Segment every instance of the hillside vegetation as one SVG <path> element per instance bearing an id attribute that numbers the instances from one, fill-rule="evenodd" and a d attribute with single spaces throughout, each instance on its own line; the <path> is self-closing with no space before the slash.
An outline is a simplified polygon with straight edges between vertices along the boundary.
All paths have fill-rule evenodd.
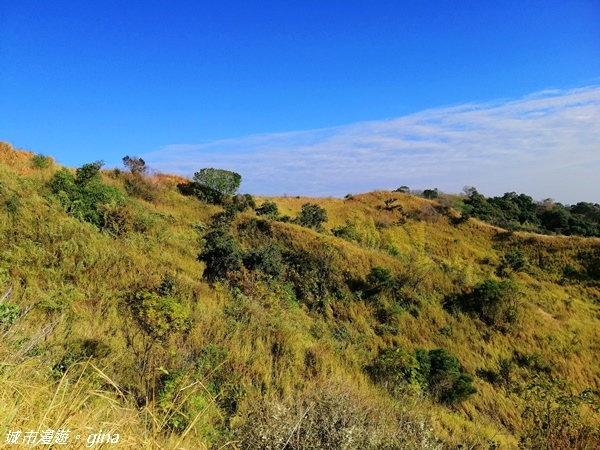
<path id="1" fill-rule="evenodd" d="M 101 171 L 102 163 L 90 163 L 76 170 L 59 167 L 51 158 L 14 149 L 0 142 L 0 448 L 14 448 L 8 433 L 37 432 L 40 439 L 50 430 L 68 432 L 70 448 L 92 448 L 215 449 L 596 449 L 600 440 L 600 238 L 548 235 L 499 228 L 452 208 L 465 200 L 444 196 L 431 200 L 400 192 L 381 191 L 339 198 L 259 197 L 229 195 L 239 180 L 218 192 L 176 176 L 150 174 L 130 158 L 128 169 Z"/>

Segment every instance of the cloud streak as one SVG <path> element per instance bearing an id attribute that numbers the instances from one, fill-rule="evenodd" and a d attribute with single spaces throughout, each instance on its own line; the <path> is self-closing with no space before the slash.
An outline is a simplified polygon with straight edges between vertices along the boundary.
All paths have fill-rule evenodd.
<path id="1" fill-rule="evenodd" d="M 600 202 L 600 86 L 564 91 L 544 91 L 520 99 L 470 104 L 433 109 L 394 119 L 358 123 L 332 128 L 272 134 L 256 135 L 201 144 L 171 144 L 144 156 L 151 166 L 162 171 L 189 176 L 201 167 L 216 167 L 240 172 L 243 177 L 242 190 L 253 194 L 282 195 L 338 196 L 377 189 L 392 189 L 402 185 L 418 188 L 437 187 L 446 192 L 459 192 L 464 185 L 473 185 L 486 195 L 496 195 L 508 191 L 526 192 L 535 198 L 552 197 L 565 203 L 582 200 Z"/>

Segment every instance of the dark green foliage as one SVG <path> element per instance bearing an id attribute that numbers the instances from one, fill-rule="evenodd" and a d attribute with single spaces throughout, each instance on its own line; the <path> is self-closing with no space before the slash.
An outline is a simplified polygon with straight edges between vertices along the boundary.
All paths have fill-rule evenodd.
<path id="1" fill-rule="evenodd" d="M 241 268 L 242 262 L 242 253 L 238 244 L 228 231 L 221 229 L 215 229 L 206 235 L 202 251 L 198 256 L 199 260 L 204 262 L 206 266 L 203 277 L 212 282 L 225 278 L 231 272 L 237 272 Z"/>
<path id="2" fill-rule="evenodd" d="M 499 281 L 488 279 L 475 287 L 471 292 L 447 296 L 444 302 L 444 307 L 451 312 L 456 312 L 457 310 L 476 315 L 487 324 L 503 330 L 506 330 L 517 321 L 520 304 L 520 289 L 513 280 Z"/>
<path id="3" fill-rule="evenodd" d="M 276 278 L 280 276 L 284 268 L 281 252 L 278 247 L 272 244 L 269 244 L 251 249 L 243 256 L 243 263 L 246 268 L 251 271 L 258 271 L 271 278 Z"/>
<path id="4" fill-rule="evenodd" d="M 462 372 L 458 358 L 442 348 L 430 350 L 428 354 L 429 364 L 429 371 L 427 375 L 429 390 L 440 402 L 448 404 L 453 404 L 461 402 L 478 391 L 472 385 L 472 377 Z"/>
<path id="5" fill-rule="evenodd" d="M 569 212 L 561 206 L 554 206 L 553 208 L 544 210 L 540 215 L 540 219 L 542 224 L 545 229 L 558 233 L 563 234 L 568 231 L 569 223 Z"/>
<path id="6" fill-rule="evenodd" d="M 594 236 L 600 236 L 600 205 L 584 202 L 580 202 L 573 206 L 567 207 L 559 203 L 553 203 L 550 199 L 538 204 L 529 196 L 512 192 L 506 193 L 501 197 L 486 198 L 474 188 L 465 188 L 467 197 L 464 201 L 463 212 L 495 225 L 512 230 L 519 229 L 544 233 L 555 233 L 569 235 Z"/>
<path id="7" fill-rule="evenodd" d="M 12 214 L 16 214 L 21 206 L 21 202 L 19 198 L 16 194 L 13 194 L 3 202 L 6 209 L 6 211 Z"/>
<path id="8" fill-rule="evenodd" d="M 144 160 L 139 157 L 135 157 L 125 156 L 122 160 L 125 167 L 129 169 L 132 174 L 139 174 L 141 175 L 146 173 L 148 169 Z"/>
<path id="9" fill-rule="evenodd" d="M 408 350 L 402 346 L 397 347 L 381 350 L 373 362 L 371 366 L 367 367 L 367 371 L 373 380 L 385 387 L 388 391 L 393 392 L 403 387 L 403 385 L 410 384 L 424 385 L 427 379 L 423 375 L 423 371 L 419 361 L 416 357 L 415 353 Z"/>
<path id="10" fill-rule="evenodd" d="M 302 209 L 300 214 L 295 220 L 296 223 L 302 226 L 319 230 L 322 230 L 322 224 L 328 220 L 328 218 L 326 210 L 318 205 L 309 203 L 305 203 L 307 204 L 302 205 Z"/>
<path id="11" fill-rule="evenodd" d="M 181 183 L 176 186 L 182 195 L 195 196 L 203 202 L 214 204 L 225 204 L 227 199 L 237 191 L 241 182 L 241 175 L 226 170 L 218 169 L 206 168 L 194 174 L 194 181 L 185 183 Z M 253 199 L 249 194 L 245 194 L 245 203 L 237 199 L 235 208 L 241 210 L 256 206 Z"/>
<path id="12" fill-rule="evenodd" d="M 194 174 L 194 181 L 204 187 L 217 192 L 221 196 L 233 195 L 240 186 L 242 177 L 237 173 L 221 169 L 205 168 Z"/>
<path id="13" fill-rule="evenodd" d="M 462 371 L 458 358 L 442 348 L 427 350 L 420 348 L 410 351 L 403 347 L 383 349 L 367 369 L 373 380 L 381 384 L 392 393 L 401 388 L 405 384 L 416 384 L 427 390 L 438 401 L 449 405 L 459 403 L 478 391 L 472 385 L 473 378 Z"/>
<path id="14" fill-rule="evenodd" d="M 20 312 L 20 308 L 16 305 L 8 304 L 4 303 L 0 303 L 0 329 L 5 329 L 14 323 L 19 316 Z"/>
<path id="15" fill-rule="evenodd" d="M 515 364 L 521 368 L 530 370 L 532 372 L 536 375 L 550 375 L 552 372 L 552 367 L 549 363 L 544 360 L 543 356 L 539 353 L 533 353 L 521 352 L 515 349 L 512 360 Z"/>
<path id="16" fill-rule="evenodd" d="M 100 169 L 103 167 L 104 163 L 103 161 L 96 161 L 96 162 L 84 164 L 84 165 L 76 170 L 76 176 L 75 183 L 78 185 L 83 187 L 93 181 L 100 181 Z"/>
<path id="17" fill-rule="evenodd" d="M 42 154 L 35 154 L 32 159 L 32 163 L 33 167 L 40 169 L 44 169 L 50 167 L 52 163 L 52 159 Z"/>
<path id="18" fill-rule="evenodd" d="M 361 236 L 355 223 L 348 218 L 345 225 L 341 225 L 332 229 L 331 231 L 334 236 L 351 241 L 360 242 Z"/>
<path id="19" fill-rule="evenodd" d="M 365 279 L 368 287 L 366 294 L 369 298 L 385 292 L 389 293 L 391 291 L 397 288 L 396 281 L 392 275 L 390 270 L 382 267 L 372 267 L 370 272 Z"/>
<path id="20" fill-rule="evenodd" d="M 397 210 L 402 211 L 402 209 L 403 209 L 401 205 L 393 204 L 399 200 L 394 198 L 392 199 L 386 199 L 384 202 L 385 206 L 384 209 L 388 211 L 392 211 Z"/>
<path id="21" fill-rule="evenodd" d="M 516 273 L 525 271 L 527 267 L 528 263 L 525 254 L 522 250 L 517 249 L 507 253 L 503 256 L 502 261 L 497 271 L 499 276 L 508 276 L 511 272 Z"/>
<path id="22" fill-rule="evenodd" d="M 397 192 L 405 194 L 410 194 L 410 188 L 407 186 L 403 185 L 393 191 L 393 192 Z"/>
<path id="23" fill-rule="evenodd" d="M 266 215 L 270 218 L 274 219 L 278 217 L 279 213 L 278 207 L 276 203 L 271 201 L 265 201 L 260 207 L 256 208 L 256 213 L 260 216 Z"/>
<path id="24" fill-rule="evenodd" d="M 437 199 L 439 196 L 439 192 L 437 188 L 433 188 L 435 189 L 425 189 L 423 192 L 423 197 L 427 199 Z"/>
<path id="25" fill-rule="evenodd" d="M 91 164 L 86 164 L 77 170 L 75 178 L 65 167 L 58 170 L 51 179 L 48 184 L 53 194 L 57 196 L 68 212 L 79 220 L 91 223 L 100 228 L 105 227 L 104 216 L 102 210 L 102 205 L 117 205 L 123 201 L 121 193 L 118 189 L 101 183 L 100 178 L 100 169 L 103 163 L 99 161 Z"/>
<path id="26" fill-rule="evenodd" d="M 348 294 L 348 287 L 342 275 L 335 268 L 336 248 L 324 243 L 311 252 L 301 249 L 290 249 L 283 254 L 286 267 L 284 277 L 285 281 L 292 283 L 296 297 L 310 308 L 321 310 L 327 301 L 333 298 L 341 298 Z"/>
<path id="27" fill-rule="evenodd" d="M 232 208 L 237 212 L 241 212 L 246 210 L 250 208 L 254 209 L 256 205 L 253 198 L 250 194 L 240 195 L 242 194 L 238 194 L 233 196 L 225 203 L 226 207 Z"/>
<path id="28" fill-rule="evenodd" d="M 247 193 L 242 195 L 246 198 L 246 204 L 247 204 L 249 208 L 254 209 L 258 208 L 257 207 L 256 203 L 252 195 Z"/>
<path id="29" fill-rule="evenodd" d="M 184 195 L 193 196 L 204 202 L 214 204 L 220 204 L 224 201 L 224 196 L 217 191 L 207 186 L 194 182 L 190 182 L 186 183 L 180 183 L 177 187 L 180 193 Z"/>
<path id="30" fill-rule="evenodd" d="M 68 169 L 63 167 L 57 171 L 49 181 L 48 185 L 53 193 L 58 194 L 62 192 L 69 197 L 75 197 L 77 193 L 78 189 L 75 183 L 75 179 L 71 173 Z"/>

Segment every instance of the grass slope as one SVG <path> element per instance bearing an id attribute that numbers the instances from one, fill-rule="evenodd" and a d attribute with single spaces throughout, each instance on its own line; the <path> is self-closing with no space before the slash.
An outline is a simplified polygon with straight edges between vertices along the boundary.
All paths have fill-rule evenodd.
<path id="1" fill-rule="evenodd" d="M 6 293 L 0 305 L 0 433 L 70 429 L 71 446 L 85 448 L 88 435 L 119 434 L 119 448 L 291 448 L 491 448 L 597 448 L 599 418 L 590 403 L 600 393 L 600 239 L 537 235 L 506 231 L 472 219 L 462 221 L 458 212 L 438 202 L 398 193 L 374 192 L 341 199 L 257 198 L 256 202 L 274 201 L 282 214 L 295 217 L 306 202 L 321 205 L 329 215 L 322 232 L 242 212 L 223 225 L 243 254 L 269 246 L 280 269 L 276 274 L 242 268 L 211 284 L 201 278 L 206 265 L 197 258 L 221 208 L 178 193 L 179 177 L 159 175 L 138 178 L 116 171 L 102 172 L 102 182 L 119 190 L 124 200 L 100 209 L 107 225 L 102 229 L 78 220 L 46 185 L 59 168 L 51 159 L 40 165 L 32 155 L 0 142 L 0 296 Z M 397 374 L 382 383 L 368 371 L 387 348 L 406 355 L 418 348 L 445 349 L 459 359 L 462 371 L 473 377 L 477 393 L 456 404 L 441 404 L 423 384 Z M 494 323 L 464 307 L 476 287 L 487 280 L 511 282 L 516 288 L 511 322 Z M 396 283 L 375 289 L 369 275 L 374 267 L 386 269 Z M 12 446 L 1 438 L 0 448 Z M 409 366 L 394 366 L 403 373 Z M 587 388 L 589 396 L 577 397 Z"/>

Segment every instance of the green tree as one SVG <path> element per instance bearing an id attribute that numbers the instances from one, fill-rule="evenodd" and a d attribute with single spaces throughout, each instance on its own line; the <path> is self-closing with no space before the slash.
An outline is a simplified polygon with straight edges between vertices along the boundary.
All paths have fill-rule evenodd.
<path id="1" fill-rule="evenodd" d="M 457 357 L 449 353 L 446 349 L 439 348 L 428 351 L 429 369 L 428 378 L 429 388 L 432 394 L 442 403 L 453 404 L 461 402 L 478 391 L 472 385 L 473 378 L 462 371 Z"/>
<path id="2" fill-rule="evenodd" d="M 103 167 L 104 163 L 103 161 L 97 161 L 85 164 L 81 167 L 76 170 L 76 177 L 75 182 L 80 186 L 87 186 L 91 181 L 100 181 L 100 169 Z"/>
<path id="3" fill-rule="evenodd" d="M 437 188 L 433 188 L 435 189 L 427 189 L 423 191 L 423 197 L 427 199 L 437 199 L 439 195 L 439 192 Z"/>
<path id="4" fill-rule="evenodd" d="M 202 251 L 198 256 L 198 260 L 205 262 L 206 266 L 203 277 L 212 282 L 225 278 L 229 272 L 237 272 L 241 268 L 242 262 L 242 253 L 237 242 L 226 230 L 219 228 L 208 233 L 204 240 L 204 245 Z"/>
<path id="5" fill-rule="evenodd" d="M 277 218 L 279 216 L 279 212 L 278 207 L 276 203 L 271 201 L 265 201 L 260 207 L 256 208 L 256 213 L 259 215 L 265 215 L 273 219 Z"/>
<path id="6" fill-rule="evenodd" d="M 242 178 L 240 174 L 228 170 L 209 168 L 204 168 L 194 174 L 194 181 L 200 185 L 208 188 L 218 193 L 222 196 L 233 195 L 240 186 Z"/>
<path id="7" fill-rule="evenodd" d="M 316 204 L 307 203 L 302 205 L 302 209 L 300 214 L 295 220 L 296 223 L 302 226 L 319 230 L 323 229 L 322 228 L 322 224 L 328 220 L 327 211 L 323 208 Z"/>
<path id="8" fill-rule="evenodd" d="M 139 157 L 135 157 L 125 156 L 122 160 L 125 167 L 129 169 L 132 174 L 142 174 L 146 173 L 148 169 L 144 160 Z"/>

